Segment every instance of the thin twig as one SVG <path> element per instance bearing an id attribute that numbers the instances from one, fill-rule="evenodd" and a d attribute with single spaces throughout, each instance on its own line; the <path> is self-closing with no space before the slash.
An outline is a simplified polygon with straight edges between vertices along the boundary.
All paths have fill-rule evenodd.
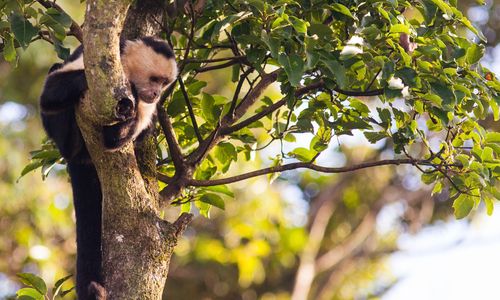
<path id="1" fill-rule="evenodd" d="M 367 90 L 371 88 L 377 78 L 381 72 L 382 70 L 382 68 L 380 68 L 378 72 L 375 75 L 369 84 L 366 89 L 367 89 Z"/>
<path id="2" fill-rule="evenodd" d="M 186 47 L 183 58 L 184 58 L 179 68 L 178 74 L 180 75 L 184 69 L 187 63 L 185 62 L 187 61 L 194 38 L 196 19 L 196 15 L 195 17 L 194 11 L 191 11 L 191 27 L 187 46 Z"/>
<path id="3" fill-rule="evenodd" d="M 186 59 L 184 60 L 186 64 L 193 63 L 210 63 L 226 61 L 231 60 L 239 60 L 245 58 L 245 56 L 231 56 L 233 57 L 228 57 L 209 59 Z"/>
<path id="4" fill-rule="evenodd" d="M 253 70 L 253 68 L 249 68 L 245 73 L 241 74 L 240 79 L 236 87 L 231 104 L 228 114 L 230 115 L 234 115 L 234 111 L 236 107 L 237 101 L 242 87 L 245 80 L 248 76 Z"/>
<path id="5" fill-rule="evenodd" d="M 178 77 L 178 80 L 181 91 L 184 97 L 193 126 L 196 135 L 199 142 L 202 143 L 203 139 L 199 131 L 199 127 L 198 127 L 195 115 L 190 101 L 182 79 L 181 77 Z"/>
<path id="6" fill-rule="evenodd" d="M 234 59 L 236 60 L 231 60 L 225 63 L 212 66 L 210 66 L 199 68 L 195 70 L 197 73 L 201 73 L 210 71 L 220 69 L 226 68 L 236 64 L 240 63 L 240 60 L 238 59 Z"/>

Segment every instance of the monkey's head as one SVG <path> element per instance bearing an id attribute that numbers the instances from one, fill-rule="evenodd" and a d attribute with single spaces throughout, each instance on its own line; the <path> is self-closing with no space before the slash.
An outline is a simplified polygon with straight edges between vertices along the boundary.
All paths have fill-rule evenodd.
<path id="1" fill-rule="evenodd" d="M 140 101 L 148 103 L 154 103 L 158 101 L 162 93 L 175 79 L 177 75 L 177 65 L 175 61 L 173 51 L 165 41 L 150 37 L 146 37 L 136 40 L 130 41 L 126 41 L 121 58 L 124 71 Z"/>

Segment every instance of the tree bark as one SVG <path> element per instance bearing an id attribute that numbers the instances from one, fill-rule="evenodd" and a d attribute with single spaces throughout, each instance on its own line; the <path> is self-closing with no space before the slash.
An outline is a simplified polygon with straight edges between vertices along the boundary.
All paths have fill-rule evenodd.
<path id="1" fill-rule="evenodd" d="M 77 110 L 77 120 L 98 173 L 103 195 L 102 219 L 103 233 L 102 240 L 104 284 L 109 299 L 161 299 L 164 284 L 167 275 L 170 258 L 178 237 L 183 231 L 191 219 L 191 215 L 182 215 L 173 225 L 161 219 L 157 183 L 154 177 L 154 146 L 152 139 L 148 139 L 136 149 L 140 157 L 137 161 L 132 143 L 117 151 L 112 152 L 106 151 L 103 146 L 100 127 L 113 122 L 116 105 L 120 99 L 132 97 L 120 62 L 119 39 L 131 0 L 89 0 L 87 4 L 83 39 L 85 48 L 84 58 L 86 75 L 89 89 L 85 98 Z"/>

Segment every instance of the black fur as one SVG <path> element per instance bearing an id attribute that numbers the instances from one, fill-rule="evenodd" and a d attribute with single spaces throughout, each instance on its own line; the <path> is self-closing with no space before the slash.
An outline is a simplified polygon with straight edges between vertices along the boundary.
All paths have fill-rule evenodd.
<path id="1" fill-rule="evenodd" d="M 141 39 L 144 43 L 145 44 L 150 47 L 157 53 L 158 53 L 162 55 L 168 59 L 170 59 L 174 58 L 174 54 L 171 48 L 166 45 L 165 43 L 155 39 L 152 37 L 146 37 Z"/>
<path id="2" fill-rule="evenodd" d="M 40 105 L 42 112 L 50 114 L 51 113 L 56 113 L 61 110 L 65 110 L 77 104 L 87 88 L 87 84 L 84 71 L 82 70 L 71 71 L 58 73 L 51 73 L 46 81 L 44 89 L 40 99 Z M 62 67 L 58 67 L 56 70 L 60 69 Z"/>
<path id="3" fill-rule="evenodd" d="M 83 97 L 88 88 L 84 70 L 64 71 L 60 70 L 64 65 L 77 59 L 84 53 L 81 45 L 72 53 L 64 64 L 56 64 L 51 67 L 40 99 L 41 114 L 43 125 L 49 137 L 53 140 L 68 164 L 68 170 L 72 183 L 76 221 L 77 243 L 77 274 L 76 278 L 78 299 L 83 300 L 91 300 L 102 299 L 103 293 L 95 293 L 95 287 L 102 287 L 101 227 L 102 201 L 102 191 L 95 167 L 92 162 L 83 139 L 75 118 L 75 107 Z M 118 104 L 116 113 L 117 123 L 110 126 L 103 126 L 102 130 L 104 145 L 106 149 L 118 149 L 131 140 L 136 132 L 138 115 L 137 110 L 139 106 L 137 102 L 129 99 L 122 99 Z M 150 38 L 142 38 L 144 43 L 158 53 L 168 58 L 173 58 L 173 53 L 167 45 Z M 135 85 L 131 83 L 133 97 L 138 100 L 138 94 Z M 123 41 L 120 45 L 122 50 L 126 45 Z"/>
<path id="4" fill-rule="evenodd" d="M 136 126 L 134 125 L 138 122 L 134 119 L 126 121 L 110 126 L 103 126 L 102 130 L 104 146 L 108 149 L 114 150 L 123 147 L 132 137 L 135 131 Z"/>
<path id="5" fill-rule="evenodd" d="M 97 282 L 102 284 L 101 257 L 101 215 L 102 195 L 100 185 L 95 167 L 90 161 L 86 162 L 74 161 L 72 160 L 68 162 L 68 170 L 72 183 L 74 204 L 76 219 L 77 253 L 77 262 L 76 266 L 77 272 L 76 278 L 78 299 L 84 300 L 91 299 L 93 300 L 97 298 L 89 292 L 89 285 L 93 282 Z"/>
<path id="6" fill-rule="evenodd" d="M 101 209 L 102 193 L 96 170 L 92 163 L 82 136 L 75 119 L 75 106 L 88 88 L 83 70 L 68 72 L 49 74 L 40 101 L 43 125 L 48 135 L 55 143 L 61 154 L 68 161 L 68 172 L 70 176 L 72 186 L 76 220 L 77 252 L 77 258 L 76 291 L 80 300 L 95 300 L 96 296 L 90 295 L 88 287 L 92 281 L 102 283 L 101 266 Z M 57 64 L 51 68 L 52 72 L 63 67 Z"/>

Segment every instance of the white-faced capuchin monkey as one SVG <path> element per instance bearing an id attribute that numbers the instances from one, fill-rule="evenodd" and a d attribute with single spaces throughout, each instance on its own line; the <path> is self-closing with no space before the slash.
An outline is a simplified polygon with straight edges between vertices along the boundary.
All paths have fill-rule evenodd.
<path id="1" fill-rule="evenodd" d="M 75 106 L 85 99 L 85 93 L 88 88 L 84 70 L 83 57 L 83 47 L 79 46 L 64 63 L 52 65 L 46 80 L 40 100 L 41 114 L 44 127 L 49 137 L 54 141 L 60 152 L 67 162 L 68 170 L 71 180 L 76 218 L 77 248 L 77 261 L 76 290 L 80 300 L 96 299 L 98 293 L 91 288 L 97 284 L 102 284 L 101 263 L 101 213 L 102 193 L 95 167 L 91 160 L 75 118 Z M 152 118 L 156 111 L 156 105 L 162 93 L 177 77 L 177 68 L 173 51 L 165 41 L 150 36 L 134 40 L 127 40 L 120 43 L 121 61 L 125 75 L 129 81 L 134 99 L 122 99 L 117 105 L 117 124 L 102 127 L 102 133 L 105 149 L 115 150 L 134 140 L 150 126 Z"/>

